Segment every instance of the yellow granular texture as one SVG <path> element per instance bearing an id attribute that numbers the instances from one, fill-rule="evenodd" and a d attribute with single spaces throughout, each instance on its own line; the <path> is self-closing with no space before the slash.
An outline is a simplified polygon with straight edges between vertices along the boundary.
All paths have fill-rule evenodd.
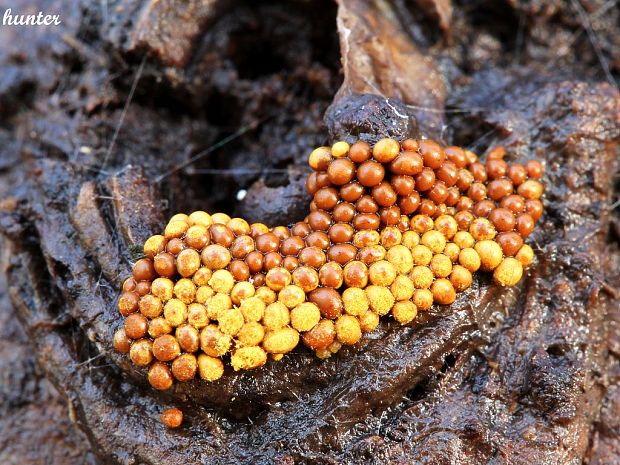
<path id="1" fill-rule="evenodd" d="M 228 335 L 224 334 L 214 325 L 208 325 L 201 330 L 200 337 L 200 345 L 202 350 L 208 355 L 214 357 L 218 357 L 222 356 L 228 352 L 232 344 L 232 338 Z"/>
<path id="2" fill-rule="evenodd" d="M 218 316 L 218 327 L 223 333 L 231 336 L 235 336 L 239 331 L 243 325 L 245 320 L 241 311 L 237 308 L 233 308 L 222 312 Z"/>
<path id="3" fill-rule="evenodd" d="M 148 318 L 154 318 L 160 315 L 163 307 L 161 299 L 151 294 L 147 294 L 139 300 L 139 308 L 141 313 Z"/>
<path id="4" fill-rule="evenodd" d="M 149 257 L 152 258 L 159 253 L 163 251 L 165 247 L 166 241 L 165 237 L 162 235 L 154 235 L 149 237 L 144 244 L 143 249 L 144 254 Z"/>
<path id="5" fill-rule="evenodd" d="M 290 313 L 291 326 L 299 331 L 308 331 L 314 327 L 320 320 L 321 315 L 318 307 L 316 304 L 309 302 L 305 302 L 296 306 Z"/>
<path id="6" fill-rule="evenodd" d="M 165 238 L 168 239 L 175 238 L 179 238 L 183 236 L 187 230 L 189 226 L 186 221 L 180 220 L 171 220 L 165 228 L 164 233 Z"/>
<path id="7" fill-rule="evenodd" d="M 447 243 L 445 248 L 443 254 L 449 257 L 451 261 L 451 262 L 455 263 L 458 259 L 458 258 L 460 251 L 460 247 L 454 243 Z"/>
<path id="8" fill-rule="evenodd" d="M 215 292 L 229 294 L 235 284 L 235 280 L 231 273 L 227 270 L 220 269 L 214 272 L 210 280 L 209 279 L 209 284 Z"/>
<path id="9" fill-rule="evenodd" d="M 194 300 L 196 292 L 196 287 L 194 283 L 190 280 L 186 278 L 182 278 L 174 286 L 174 295 L 184 303 L 187 304 L 192 303 Z"/>
<path id="10" fill-rule="evenodd" d="M 162 335 L 172 333 L 172 327 L 163 317 L 157 317 L 150 320 L 149 325 L 148 332 L 151 337 L 156 338 Z"/>
<path id="11" fill-rule="evenodd" d="M 454 243 L 462 249 L 466 248 L 470 248 L 474 246 L 475 240 L 469 232 L 465 231 L 458 231 L 452 239 L 453 243 Z"/>
<path id="12" fill-rule="evenodd" d="M 209 241 L 209 230 L 204 226 L 198 224 L 190 227 L 185 234 L 185 239 L 186 243 L 192 247 L 200 248 L 200 245 L 205 244 Z M 198 266 L 200 266 L 200 255 L 197 255 L 198 259 Z"/>
<path id="13" fill-rule="evenodd" d="M 334 341 L 328 348 L 332 354 L 334 354 L 338 352 L 341 349 L 342 345 L 339 341 Z"/>
<path id="14" fill-rule="evenodd" d="M 189 324 L 196 328 L 200 329 L 209 324 L 209 319 L 208 314 L 206 309 L 203 304 L 197 303 L 193 303 L 188 306 L 187 311 L 187 320 Z"/>
<path id="15" fill-rule="evenodd" d="M 268 305 L 276 301 L 277 299 L 277 294 L 273 290 L 266 286 L 262 286 L 257 289 L 255 293 L 255 297 L 259 298 Z"/>
<path id="16" fill-rule="evenodd" d="M 432 306 L 433 302 L 433 295 L 431 291 L 427 289 L 419 289 L 414 292 L 413 301 L 416 306 L 418 310 L 422 311 L 427 310 Z"/>
<path id="17" fill-rule="evenodd" d="M 380 319 L 378 314 L 372 311 L 366 311 L 363 315 L 359 316 L 360 327 L 364 333 L 370 332 L 374 330 L 378 326 Z"/>
<path id="18" fill-rule="evenodd" d="M 189 215 L 188 220 L 189 225 L 201 225 L 207 228 L 213 224 L 213 221 L 211 217 L 207 212 L 201 211 L 195 211 Z"/>
<path id="19" fill-rule="evenodd" d="M 226 225 L 230 222 L 231 218 L 230 216 L 224 213 L 218 212 L 219 213 L 214 213 L 211 217 L 214 224 L 222 224 Z"/>
<path id="20" fill-rule="evenodd" d="M 511 257 L 507 257 L 494 269 L 493 277 L 495 282 L 502 286 L 512 286 L 516 284 L 521 280 L 523 273 L 523 266 L 520 261 Z"/>
<path id="21" fill-rule="evenodd" d="M 387 250 L 387 260 L 394 265 L 399 273 L 404 274 L 408 273 L 414 266 L 412 253 L 408 248 L 402 245 L 396 245 Z"/>
<path id="22" fill-rule="evenodd" d="M 234 370 L 237 371 L 242 369 L 247 370 L 257 368 L 265 364 L 267 359 L 267 353 L 260 347 L 253 346 L 251 347 L 242 347 L 235 350 L 231 356 L 231 364 Z"/>
<path id="23" fill-rule="evenodd" d="M 299 342 L 299 332 L 292 328 L 288 327 L 282 327 L 282 328 L 271 331 L 267 333 L 263 341 L 263 347 L 268 353 L 277 354 L 284 354 L 289 352 L 295 348 Z"/>
<path id="24" fill-rule="evenodd" d="M 256 346 L 260 344 L 263 339 L 265 334 L 265 330 L 263 326 L 259 323 L 255 321 L 251 321 L 243 324 L 237 335 L 237 339 L 241 347 L 242 346 Z"/>
<path id="25" fill-rule="evenodd" d="M 238 305 L 244 300 L 255 295 L 256 290 L 253 284 L 249 282 L 245 281 L 241 281 L 236 283 L 233 287 L 230 294 L 233 304 Z"/>
<path id="26" fill-rule="evenodd" d="M 439 278 L 443 278 L 448 277 L 452 270 L 452 262 L 449 257 L 443 254 L 436 254 L 431 261 L 430 268 L 435 276 Z"/>
<path id="27" fill-rule="evenodd" d="M 515 257 L 523 266 L 527 266 L 532 263 L 534 257 L 534 253 L 532 249 L 529 245 L 525 244 L 519 249 Z"/>
<path id="28" fill-rule="evenodd" d="M 433 257 L 433 252 L 426 246 L 421 244 L 413 247 L 411 251 L 414 264 L 417 265 L 428 265 Z"/>
<path id="29" fill-rule="evenodd" d="M 361 327 L 358 319 L 354 316 L 345 314 L 340 316 L 336 321 L 335 325 L 336 335 L 339 342 L 346 345 L 351 345 L 357 343 L 361 338 Z"/>
<path id="30" fill-rule="evenodd" d="M 310 155 L 308 161 L 309 166 L 314 169 L 322 169 L 322 167 L 327 167 L 327 165 L 332 158 L 331 148 L 322 146 L 324 147 L 319 147 L 313 150 Z"/>
<path id="31" fill-rule="evenodd" d="M 345 312 L 351 315 L 358 316 L 364 315 L 369 310 L 369 301 L 366 292 L 360 288 L 346 288 L 343 293 L 342 296 Z"/>
<path id="32" fill-rule="evenodd" d="M 173 294 L 174 284 L 171 279 L 161 277 L 154 280 L 151 285 L 151 293 L 159 298 L 164 302 L 173 298 Z"/>
<path id="33" fill-rule="evenodd" d="M 370 285 L 365 290 L 368 297 L 371 309 L 379 315 L 385 315 L 390 311 L 395 301 L 394 297 L 387 287 L 374 285 Z"/>
<path id="34" fill-rule="evenodd" d="M 279 292 L 278 297 L 278 301 L 282 302 L 286 307 L 290 309 L 295 307 L 300 304 L 306 300 L 306 295 L 304 291 L 298 286 L 294 285 L 287 285 Z"/>
<path id="35" fill-rule="evenodd" d="M 220 293 L 215 295 L 208 300 L 206 304 L 207 312 L 210 319 L 218 319 L 220 314 L 232 308 L 232 302 L 229 295 Z"/>
<path id="36" fill-rule="evenodd" d="M 196 295 L 195 297 L 196 301 L 202 304 L 205 304 L 209 299 L 215 295 L 215 292 L 211 287 L 207 286 L 200 286 L 196 291 Z"/>
<path id="37" fill-rule="evenodd" d="M 211 244 L 204 248 L 201 254 L 201 259 L 204 265 L 212 270 L 223 269 L 231 262 L 232 258 L 231 254 L 226 248 L 221 245 L 217 244 Z"/>
<path id="38" fill-rule="evenodd" d="M 391 313 L 395 320 L 402 324 L 406 324 L 414 320 L 417 314 L 417 309 L 414 303 L 408 300 L 396 302 L 393 307 Z"/>
<path id="39" fill-rule="evenodd" d="M 348 152 L 350 147 L 348 143 L 344 141 L 339 141 L 332 145 L 331 150 L 331 155 L 335 158 L 340 158 L 345 156 Z"/>
<path id="40" fill-rule="evenodd" d="M 185 249 L 180 252 L 177 257 L 176 262 L 176 266 L 178 271 L 180 275 L 186 278 L 193 276 L 196 271 L 200 268 L 201 260 L 199 253 L 192 249 Z"/>
<path id="41" fill-rule="evenodd" d="M 427 266 L 415 266 L 409 276 L 413 283 L 416 289 L 426 289 L 430 287 L 434 279 L 433 271 Z"/>
<path id="42" fill-rule="evenodd" d="M 480 257 L 478 253 L 475 249 L 471 248 L 464 248 L 460 251 L 458 260 L 460 265 L 464 267 L 473 273 L 479 269 L 481 265 L 481 261 Z"/>
<path id="43" fill-rule="evenodd" d="M 172 326 L 179 326 L 185 322 L 187 315 L 187 306 L 181 301 L 177 299 L 170 299 L 164 307 L 164 316 L 167 322 Z"/>
<path id="44" fill-rule="evenodd" d="M 189 224 L 189 216 L 186 214 L 182 213 L 178 213 L 174 215 L 169 219 L 169 223 L 175 221 L 181 221 L 185 222 Z"/>
<path id="45" fill-rule="evenodd" d="M 255 296 L 244 299 L 241 303 L 240 308 L 244 318 L 246 322 L 256 322 L 260 321 L 263 317 L 266 307 L 265 302 L 258 297 Z"/>
<path id="46" fill-rule="evenodd" d="M 236 217 L 231 219 L 226 225 L 237 235 L 245 234 L 249 234 L 250 230 L 250 226 L 248 222 L 241 218 Z"/>
<path id="47" fill-rule="evenodd" d="M 262 321 L 265 327 L 270 330 L 275 330 L 280 328 L 290 323 L 290 314 L 288 309 L 285 305 L 280 302 L 274 302 L 266 307 Z"/>
<path id="48" fill-rule="evenodd" d="M 429 248 L 434 254 L 442 253 L 445 247 L 446 243 L 446 237 L 439 231 L 432 230 L 424 233 L 421 239 L 421 244 Z"/>
<path id="49" fill-rule="evenodd" d="M 401 242 L 402 245 L 410 249 L 410 250 L 414 247 L 420 243 L 420 237 L 418 233 L 414 231 L 408 230 L 403 233 L 403 236 Z"/>
<path id="50" fill-rule="evenodd" d="M 397 301 L 411 299 L 415 290 L 414 282 L 407 276 L 403 275 L 398 275 L 390 287 L 390 290 L 392 294 Z"/>
<path id="51" fill-rule="evenodd" d="M 477 242 L 474 248 L 480 257 L 481 264 L 480 268 L 484 271 L 492 271 L 501 263 L 503 256 L 502 250 L 498 243 L 492 240 L 483 240 L 478 242 Z"/>
<path id="52" fill-rule="evenodd" d="M 192 279 L 197 286 L 207 286 L 208 282 L 211 278 L 213 273 L 208 267 L 202 267 L 197 270 Z"/>
<path id="53" fill-rule="evenodd" d="M 210 381 L 215 381 L 221 378 L 224 372 L 224 364 L 220 358 L 212 357 L 205 354 L 200 354 L 197 359 L 198 371 L 199 375 L 203 380 Z"/>
<path id="54" fill-rule="evenodd" d="M 397 273 L 396 267 L 388 261 L 384 260 L 380 260 L 372 264 L 369 268 L 369 278 L 371 283 L 380 286 L 389 286 L 393 282 L 396 277 Z"/>

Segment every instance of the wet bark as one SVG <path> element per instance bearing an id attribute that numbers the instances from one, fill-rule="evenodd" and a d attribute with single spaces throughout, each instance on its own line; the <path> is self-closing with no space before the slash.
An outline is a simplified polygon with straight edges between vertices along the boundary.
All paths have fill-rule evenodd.
<path id="1" fill-rule="evenodd" d="M 56 29 L 0 28 L 0 220 L 7 286 L 0 279 L 1 382 L 0 457 L 4 463 L 137 463 L 358 464 L 378 463 L 479 464 L 619 464 L 620 259 L 618 194 L 620 103 L 616 82 L 620 65 L 619 12 L 604 2 L 472 2 L 377 0 L 326 2 L 185 2 L 181 9 L 172 2 L 59 2 L 42 0 L 40 10 L 61 13 L 63 24 Z M 313 147 L 339 138 L 375 140 L 381 137 L 435 137 L 483 153 L 489 146 L 504 144 L 511 160 L 544 159 L 546 213 L 530 241 L 538 259 L 516 289 L 499 289 L 483 276 L 451 306 L 431 310 L 405 328 L 386 321 L 358 345 L 323 363 L 303 349 L 258 371 L 226 374 L 219 383 L 177 383 L 171 392 L 157 393 L 146 384 L 144 373 L 111 349 L 111 334 L 122 324 L 114 305 L 118 290 L 145 238 L 162 227 L 164 219 L 177 211 L 222 210 L 273 225 L 293 223 L 308 211 L 304 187 L 307 154 Z M 159 423 L 159 414 L 168 404 L 180 407 L 186 414 L 183 428 L 170 432 Z M 33 440 L 43 445 L 35 451 L 25 445 Z"/>

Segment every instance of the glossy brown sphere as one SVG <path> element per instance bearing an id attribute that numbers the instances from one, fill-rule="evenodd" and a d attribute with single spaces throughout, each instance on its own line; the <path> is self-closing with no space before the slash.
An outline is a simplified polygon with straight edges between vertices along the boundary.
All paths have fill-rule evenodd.
<path id="1" fill-rule="evenodd" d="M 507 164 L 504 160 L 498 159 L 492 159 L 487 161 L 486 168 L 488 176 L 492 179 L 497 179 L 506 176 L 508 168 Z"/>
<path id="2" fill-rule="evenodd" d="M 503 179 L 496 179 L 492 181 L 488 184 L 487 191 L 487 195 L 492 199 L 497 201 L 513 193 L 513 185 L 511 181 L 505 178 Z"/>
<path id="3" fill-rule="evenodd" d="M 320 284 L 325 287 L 332 288 L 338 288 L 342 285 L 343 281 L 343 269 L 339 264 L 334 262 L 324 264 L 319 271 L 319 276 Z"/>
<path id="4" fill-rule="evenodd" d="M 537 160 L 531 160 L 526 163 L 525 167 L 527 174 L 529 178 L 537 179 L 541 177 L 543 172 L 543 167 L 541 162 Z"/>
<path id="5" fill-rule="evenodd" d="M 216 224 L 210 227 L 210 238 L 212 243 L 221 245 L 225 247 L 229 247 L 232 243 L 234 239 L 234 233 L 227 226 L 220 224 Z"/>
<path id="6" fill-rule="evenodd" d="M 441 146 L 433 141 L 427 140 L 423 140 L 419 142 L 419 151 L 422 156 L 424 163 L 424 165 L 432 169 L 437 169 L 441 167 L 445 160 L 445 154 Z"/>
<path id="7" fill-rule="evenodd" d="M 384 207 L 388 207 L 394 204 L 397 199 L 397 195 L 390 183 L 386 182 L 382 182 L 376 186 L 372 190 L 372 196 L 378 205 Z"/>
<path id="8" fill-rule="evenodd" d="M 489 216 L 489 220 L 493 223 L 496 229 L 501 232 L 512 231 L 516 224 L 516 220 L 514 214 L 510 210 L 503 208 L 497 208 L 490 212 Z"/>
<path id="9" fill-rule="evenodd" d="M 156 271 L 153 264 L 152 260 L 146 258 L 138 260 L 134 265 L 132 272 L 134 278 L 138 281 L 149 281 L 155 279 L 156 275 Z"/>
<path id="10" fill-rule="evenodd" d="M 521 248 L 523 244 L 523 239 L 519 233 L 512 231 L 507 232 L 503 232 L 497 236 L 496 240 L 501 247 L 505 256 L 514 256 Z"/>
<path id="11" fill-rule="evenodd" d="M 355 172 L 355 167 L 354 163 L 350 160 L 346 159 L 337 159 L 330 163 L 327 171 L 329 178 L 330 182 L 336 185 L 342 185 L 346 184 L 353 179 Z"/>
<path id="12" fill-rule="evenodd" d="M 372 187 L 380 183 L 383 179 L 385 175 L 385 170 L 382 164 L 372 160 L 363 163 L 358 167 L 357 172 L 357 178 L 362 186 Z"/>
<path id="13" fill-rule="evenodd" d="M 347 202 L 354 202 L 361 197 L 364 192 L 364 186 L 357 182 L 351 182 L 341 187 L 339 192 L 341 199 Z"/>
<path id="14" fill-rule="evenodd" d="M 397 175 L 391 177 L 391 183 L 392 187 L 397 194 L 401 196 L 406 196 L 410 195 L 414 192 L 415 186 L 415 182 L 413 177 L 405 175 Z"/>
<path id="15" fill-rule="evenodd" d="M 424 192 L 430 190 L 434 186 L 435 182 L 435 174 L 433 170 L 427 167 L 414 177 L 416 188 L 419 192 Z"/>
<path id="16" fill-rule="evenodd" d="M 525 201 L 525 211 L 531 216 L 534 221 L 538 221 L 542 215 L 544 209 L 543 205 L 541 201 L 536 199 L 534 199 Z"/>
<path id="17" fill-rule="evenodd" d="M 534 221 L 530 215 L 526 213 L 519 215 L 516 219 L 516 228 L 520 235 L 524 238 L 530 235 L 533 230 L 535 225 Z"/>
<path id="18" fill-rule="evenodd" d="M 263 253 L 275 252 L 279 250 L 280 244 L 280 239 L 273 233 L 269 232 L 260 235 L 256 237 L 256 249 Z"/>
<path id="19" fill-rule="evenodd" d="M 308 235 L 306 239 L 306 245 L 310 247 L 317 247 L 322 250 L 326 250 L 329 245 L 329 239 L 328 235 L 324 232 L 320 231 L 315 231 Z"/>
<path id="20" fill-rule="evenodd" d="M 362 141 L 358 141 L 352 145 L 349 150 L 349 157 L 353 162 L 357 163 L 361 163 L 367 160 L 371 157 L 371 152 L 370 147 L 368 143 Z"/>
<path id="21" fill-rule="evenodd" d="M 525 208 L 525 202 L 523 198 L 518 195 L 513 194 L 505 197 L 500 201 L 500 207 L 505 208 L 511 211 L 515 214 L 521 213 Z"/>
<path id="22" fill-rule="evenodd" d="M 343 310 L 343 303 L 340 295 L 334 288 L 321 288 L 313 290 L 309 295 L 309 300 L 318 306 L 319 309 L 323 318 L 334 319 L 341 315 Z"/>
<path id="23" fill-rule="evenodd" d="M 390 171 L 396 175 L 403 175 L 412 176 L 421 172 L 424 167 L 424 163 L 422 157 L 418 153 L 406 151 L 397 156 L 392 162 L 390 166 Z"/>

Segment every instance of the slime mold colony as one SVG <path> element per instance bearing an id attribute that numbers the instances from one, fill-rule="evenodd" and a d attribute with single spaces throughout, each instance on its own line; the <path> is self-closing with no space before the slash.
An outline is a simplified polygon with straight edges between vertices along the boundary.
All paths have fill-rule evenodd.
<path id="1" fill-rule="evenodd" d="M 185 382 L 198 377 L 212 382 L 224 375 L 224 359 L 236 370 L 259 368 L 270 358 L 277 361 L 301 342 L 321 358 L 328 358 L 344 345 L 356 344 L 364 334 L 376 328 L 380 318 L 388 315 L 405 325 L 434 304 L 447 305 L 472 284 L 472 273 L 479 270 L 493 273 L 494 282 L 505 287 L 517 284 L 533 258 L 533 250 L 524 241 L 542 214 L 542 163 L 532 160 L 523 165 L 505 163 L 503 147 L 490 151 L 483 165 L 473 152 L 456 147 L 444 147 L 430 140 L 404 140 L 383 139 L 374 144 L 337 142 L 331 147 L 318 147 L 308 157 L 312 171 L 305 184 L 312 198 L 309 216 L 290 227 L 252 223 L 220 213 L 210 215 L 203 211 L 172 216 L 163 234 L 150 237 L 144 245 L 144 258 L 135 263 L 132 276 L 126 280 L 117 305 L 125 325 L 114 334 L 114 346 L 137 366 L 149 367 L 148 380 L 155 389 L 166 390 L 176 381 Z"/>

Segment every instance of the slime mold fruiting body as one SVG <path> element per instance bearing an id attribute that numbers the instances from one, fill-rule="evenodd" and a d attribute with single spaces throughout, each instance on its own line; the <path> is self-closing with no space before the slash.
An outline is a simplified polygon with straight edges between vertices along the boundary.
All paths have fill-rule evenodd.
<path id="1" fill-rule="evenodd" d="M 372 148 L 361 140 L 350 146 L 345 142 L 315 149 L 308 158 L 312 171 L 305 184 L 312 198 L 309 216 L 290 227 L 271 227 L 218 213 L 197 212 L 172 216 L 163 234 L 150 237 L 144 245 L 145 257 L 134 264 L 133 275 L 124 282 L 117 308 L 125 318 L 124 326 L 114 334 L 114 346 L 119 352 L 128 353 L 134 365 L 149 367 L 148 378 L 151 386 L 162 390 L 197 377 L 213 382 L 223 376 L 225 358 L 235 370 L 259 368 L 270 358 L 277 361 L 301 343 L 325 359 L 345 345 L 351 345 L 378 326 L 380 317 L 389 316 L 405 325 L 434 304 L 447 305 L 472 284 L 472 273 L 480 270 L 493 273 L 494 282 L 505 287 L 517 284 L 533 258 L 533 251 L 524 241 L 542 214 L 542 165 L 537 161 L 508 165 L 503 159 L 505 151 L 500 147 L 489 152 L 483 165 L 472 152 L 456 147 L 443 147 L 431 140 L 380 140 Z"/>

